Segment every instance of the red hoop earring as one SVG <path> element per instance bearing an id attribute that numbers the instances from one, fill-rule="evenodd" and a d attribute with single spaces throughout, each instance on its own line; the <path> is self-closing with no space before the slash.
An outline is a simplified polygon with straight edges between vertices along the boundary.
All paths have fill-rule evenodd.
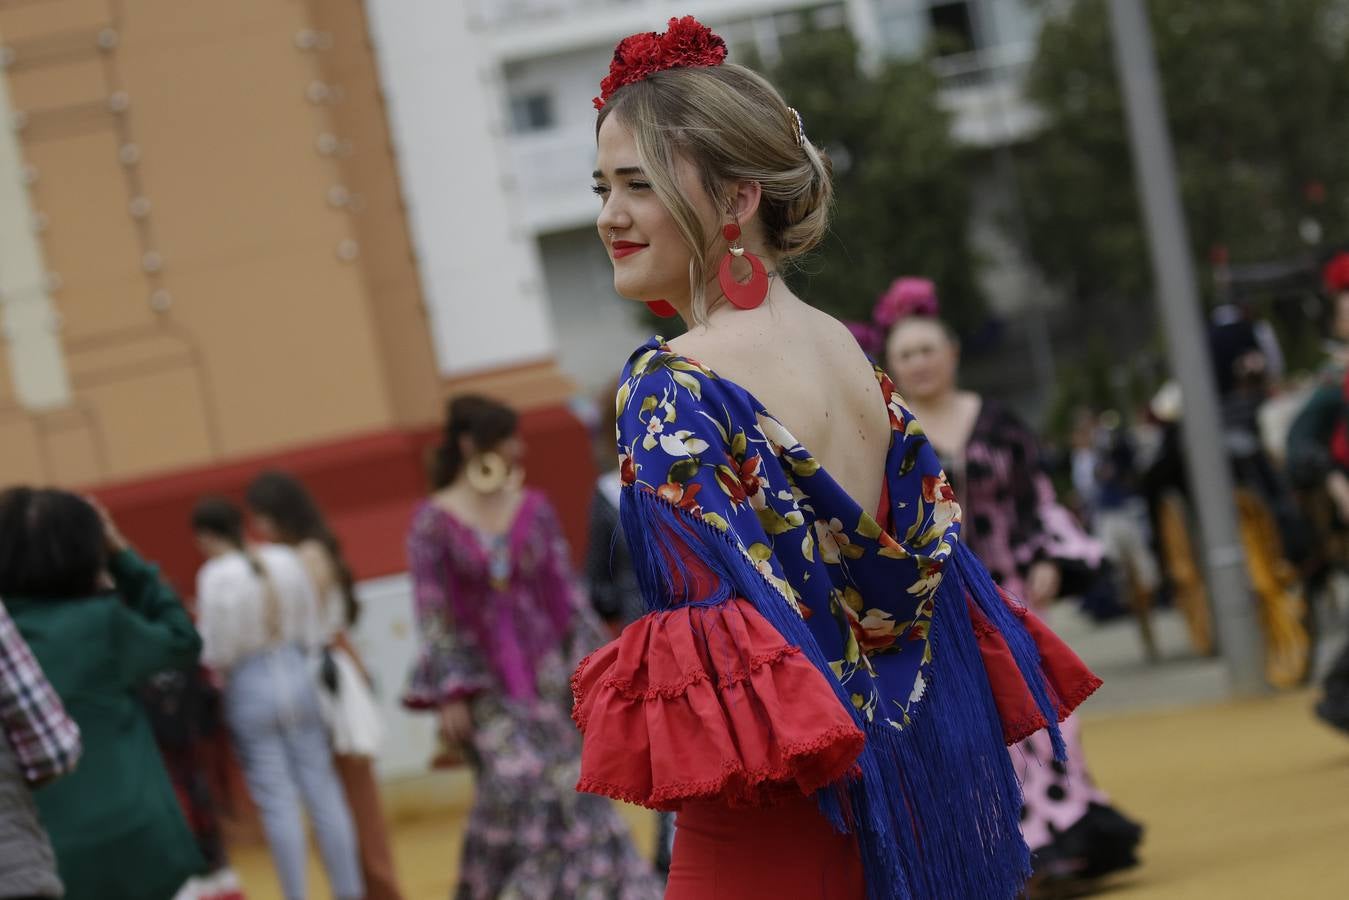
<path id="1" fill-rule="evenodd" d="M 723 293 L 732 304 L 742 310 L 754 309 L 762 304 L 767 295 L 770 284 L 767 272 L 761 260 L 755 255 L 736 245 L 741 235 L 741 230 L 737 223 L 733 222 L 723 227 L 723 236 L 732 245 L 721 261 L 718 272 L 718 282 Z M 732 267 L 736 257 L 744 259 L 751 266 L 751 275 L 748 281 L 742 283 L 736 280 Z"/>
<path id="2" fill-rule="evenodd" d="M 665 319 L 676 317 L 679 313 L 667 300 L 661 299 L 644 301 L 651 312 L 658 317 Z"/>

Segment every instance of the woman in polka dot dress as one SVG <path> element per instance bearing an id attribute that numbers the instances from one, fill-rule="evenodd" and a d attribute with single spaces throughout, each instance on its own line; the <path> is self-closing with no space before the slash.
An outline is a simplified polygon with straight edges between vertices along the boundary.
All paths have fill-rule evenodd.
<path id="1" fill-rule="evenodd" d="M 940 456 L 965 512 L 965 541 L 986 563 L 996 582 L 1040 612 L 1060 593 L 1060 565 L 1072 561 L 1100 565 L 1101 549 L 1056 502 L 1050 481 L 1041 469 L 1035 436 L 1011 411 L 975 393 L 957 389 L 958 343 L 939 317 L 934 287 L 929 280 L 900 278 L 876 306 L 875 325 L 887 331 L 885 350 L 889 371 Z M 1048 736 L 1040 731 L 1011 748 L 1023 790 L 1022 833 L 1034 856 L 1035 877 L 1030 886 L 1031 896 L 1072 883 L 1076 889 L 1104 874 L 1137 865 L 1136 851 L 1143 829 L 1113 809 L 1087 771 L 1077 718 L 1071 716 L 1061 724 L 1069 755 L 1066 762 L 1054 761 Z"/>

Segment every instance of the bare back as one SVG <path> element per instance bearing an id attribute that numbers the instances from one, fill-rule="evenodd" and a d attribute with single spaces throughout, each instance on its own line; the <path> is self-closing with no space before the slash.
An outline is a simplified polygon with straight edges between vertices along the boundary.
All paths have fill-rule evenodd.
<path id="1" fill-rule="evenodd" d="M 715 316 L 710 326 L 697 328 L 670 342 L 673 350 L 696 360 L 752 393 L 813 455 L 846 492 L 868 512 L 877 509 L 890 437 L 889 419 L 885 403 L 871 365 L 848 330 L 835 319 L 790 295 L 751 311 L 729 310 Z"/>

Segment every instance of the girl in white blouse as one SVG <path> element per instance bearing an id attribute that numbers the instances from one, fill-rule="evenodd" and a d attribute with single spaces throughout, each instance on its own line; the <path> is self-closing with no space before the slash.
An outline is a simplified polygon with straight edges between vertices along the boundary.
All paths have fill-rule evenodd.
<path id="1" fill-rule="evenodd" d="M 259 810 L 286 900 L 300 900 L 307 896 L 305 881 L 307 850 L 300 805 L 308 810 L 328 875 L 332 895 L 343 900 L 364 897 L 352 819 L 334 768 L 315 686 L 314 656 L 323 638 L 314 588 L 298 556 L 290 548 L 270 543 L 251 547 L 244 543 L 241 512 L 227 501 L 208 497 L 197 504 L 191 521 L 198 546 L 208 560 L 197 575 L 198 628 L 203 639 L 203 661 L 223 677 L 226 718 L 251 795 Z"/>

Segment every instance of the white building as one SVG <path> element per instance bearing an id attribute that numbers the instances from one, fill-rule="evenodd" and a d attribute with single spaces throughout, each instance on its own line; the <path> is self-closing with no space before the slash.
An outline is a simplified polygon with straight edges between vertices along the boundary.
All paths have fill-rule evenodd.
<path id="1" fill-rule="evenodd" d="M 933 62 L 946 86 L 943 99 L 955 113 L 954 137 L 971 145 L 992 146 L 1023 135 L 1034 126 L 1034 114 L 1020 98 L 1020 79 L 1031 57 L 1040 22 L 1032 0 L 540 0 L 460 0 L 440 3 L 371 0 L 370 7 L 395 134 L 404 152 L 402 169 L 416 234 L 419 199 L 441 179 L 433 169 L 453 158 L 432 149 L 471 146 L 475 160 L 494 148 L 498 161 L 487 167 L 471 199 L 486 203 L 495 194 L 512 213 L 511 235 L 529 234 L 537 250 L 512 242 L 513 251 L 490 264 L 514 270 L 523 291 L 546 294 L 551 338 L 527 341 L 535 353 L 555 352 L 562 369 L 589 393 L 606 389 L 626 351 L 647 337 L 636 306 L 613 295 L 610 266 L 592 227 L 598 204 L 589 189 L 594 150 L 595 113 L 591 103 L 618 38 L 641 30 L 661 30 L 670 16 L 693 14 L 726 37 L 734 60 L 738 49 L 753 45 L 764 60 L 777 58 L 780 39 L 802 28 L 809 16 L 817 27 L 849 27 L 866 57 L 917 56 L 942 32 L 953 51 Z M 483 116 L 476 99 L 464 98 L 461 117 L 430 105 L 435 71 L 451 83 L 476 70 L 490 107 Z M 510 323 L 536 336 L 545 320 L 533 313 L 527 298 L 504 301 L 513 311 Z M 1016 306 L 1017 280 L 995 264 L 990 275 L 1003 306 Z M 1009 258 L 994 229 L 976 224 L 974 234 L 985 254 L 997 260 Z M 435 273 L 441 238 L 425 231 L 418 241 L 424 271 Z M 457 39 L 445 45 L 436 35 L 458 9 Z M 497 315 L 492 323 L 466 330 L 472 342 L 508 320 Z M 430 43 L 442 43 L 442 59 L 435 63 L 424 53 Z M 416 24 L 415 28 L 381 28 L 381 18 Z M 431 18 L 412 17 L 410 6 L 427 12 Z M 462 276 L 462 261 L 447 267 Z M 428 215 L 424 227 L 434 228 L 435 215 Z M 487 266 L 491 251 L 478 258 Z"/>

